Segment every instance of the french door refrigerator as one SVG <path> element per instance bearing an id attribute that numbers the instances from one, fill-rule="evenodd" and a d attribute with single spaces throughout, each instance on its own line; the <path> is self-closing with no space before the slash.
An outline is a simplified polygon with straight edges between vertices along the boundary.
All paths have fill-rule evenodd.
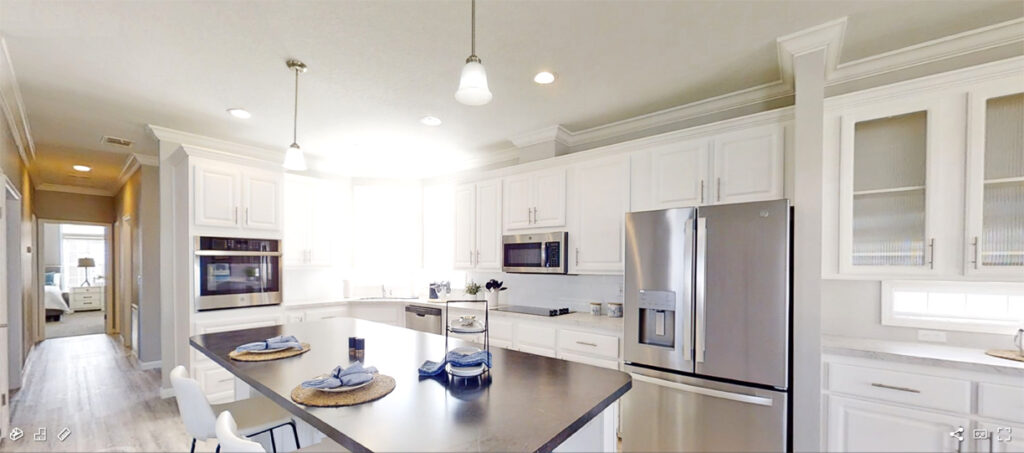
<path id="1" fill-rule="evenodd" d="M 626 216 L 626 243 L 624 345 L 625 370 L 633 376 L 633 389 L 622 398 L 622 450 L 687 452 L 706 451 L 785 451 L 789 449 L 790 323 L 790 249 L 791 213 L 788 200 L 773 201 L 631 213 Z"/>

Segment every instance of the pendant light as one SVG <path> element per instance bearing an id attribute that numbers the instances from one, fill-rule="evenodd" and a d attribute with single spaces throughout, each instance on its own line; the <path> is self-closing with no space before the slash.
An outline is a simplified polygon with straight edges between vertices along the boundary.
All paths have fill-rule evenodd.
<path id="1" fill-rule="evenodd" d="M 304 154 L 297 142 L 297 125 L 298 103 L 298 84 L 299 74 L 303 73 L 307 70 L 307 66 L 299 60 L 287 60 L 287 67 L 295 73 L 294 109 L 293 124 L 293 142 L 286 151 L 283 166 L 286 170 L 301 171 L 305 171 L 307 167 Z"/>
<path id="2" fill-rule="evenodd" d="M 475 0 L 471 0 L 471 54 L 466 60 L 466 64 L 462 69 L 459 87 L 455 95 L 456 100 L 461 103 L 472 106 L 480 106 L 488 103 L 492 100 L 492 95 L 488 87 L 486 72 L 479 57 L 475 54 Z"/>

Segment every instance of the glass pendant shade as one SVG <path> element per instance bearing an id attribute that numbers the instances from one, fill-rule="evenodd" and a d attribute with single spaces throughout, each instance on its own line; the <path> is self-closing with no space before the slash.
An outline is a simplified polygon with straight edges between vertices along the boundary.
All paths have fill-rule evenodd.
<path id="1" fill-rule="evenodd" d="M 286 151 L 283 167 L 288 170 L 297 171 L 303 171 L 307 170 L 306 160 L 305 160 L 303 152 L 297 143 L 293 143 Z"/>
<path id="2" fill-rule="evenodd" d="M 491 101 L 492 95 L 488 87 L 486 72 L 484 66 L 480 63 L 478 59 L 471 57 L 463 68 L 458 89 L 455 95 L 456 100 L 461 103 L 466 105 L 475 106 L 485 105 Z"/>

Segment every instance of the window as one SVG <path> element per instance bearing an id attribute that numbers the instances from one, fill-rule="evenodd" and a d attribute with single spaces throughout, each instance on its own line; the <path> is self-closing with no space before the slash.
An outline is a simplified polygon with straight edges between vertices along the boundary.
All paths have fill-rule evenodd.
<path id="1" fill-rule="evenodd" d="M 63 224 L 60 229 L 62 245 L 61 249 L 64 283 L 63 288 L 83 286 L 88 272 L 88 280 L 91 285 L 100 286 L 105 284 L 105 271 L 106 245 L 104 237 L 104 227 L 95 226 Z M 79 267 L 79 258 L 92 258 L 95 266 L 91 268 Z"/>
<path id="2" fill-rule="evenodd" d="M 1024 284 L 1002 283 L 913 281 L 882 281 L 882 324 L 888 325 L 975 332 L 1011 334 L 1024 323 Z"/>

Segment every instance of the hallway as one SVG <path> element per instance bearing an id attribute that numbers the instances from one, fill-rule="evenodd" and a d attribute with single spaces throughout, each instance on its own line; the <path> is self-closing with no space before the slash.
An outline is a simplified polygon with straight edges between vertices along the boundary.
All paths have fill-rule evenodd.
<path id="1" fill-rule="evenodd" d="M 22 428 L 26 435 L 18 441 L 4 440 L 2 451 L 187 451 L 191 437 L 187 435 L 180 420 L 174 399 L 159 399 L 160 370 L 140 371 L 115 337 L 99 334 L 46 340 L 39 345 L 29 358 L 23 389 L 12 397 L 12 427 Z M 46 442 L 33 441 L 33 435 L 41 426 L 47 428 Z M 57 439 L 57 434 L 66 426 L 72 433 L 63 443 Z"/>

